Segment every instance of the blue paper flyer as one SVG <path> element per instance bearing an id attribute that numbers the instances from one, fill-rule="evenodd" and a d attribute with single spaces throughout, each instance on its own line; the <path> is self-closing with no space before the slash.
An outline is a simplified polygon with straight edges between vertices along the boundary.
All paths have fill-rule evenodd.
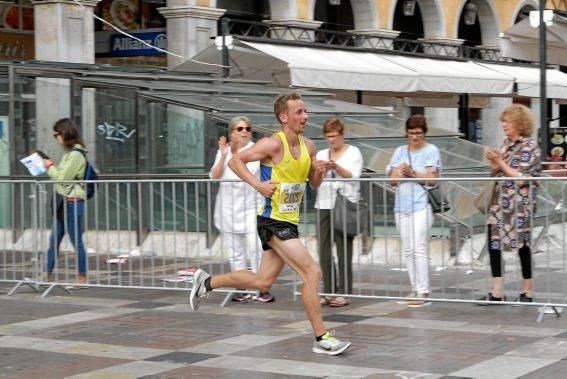
<path id="1" fill-rule="evenodd" d="M 28 169 L 31 175 L 37 176 L 46 172 L 47 171 L 44 165 L 44 161 L 38 153 L 34 153 L 29 156 L 20 160 Z"/>

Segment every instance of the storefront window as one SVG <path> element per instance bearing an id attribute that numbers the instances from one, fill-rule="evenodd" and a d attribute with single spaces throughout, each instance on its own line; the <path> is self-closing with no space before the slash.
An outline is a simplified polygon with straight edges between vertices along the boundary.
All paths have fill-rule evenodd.
<path id="1" fill-rule="evenodd" d="M 159 28 L 165 28 L 166 24 L 164 19 L 157 9 L 166 6 L 165 1 L 145 0 L 103 0 L 97 5 L 96 14 L 112 25 L 124 30 L 144 29 Z M 115 30 L 109 25 L 98 21 L 95 27 L 96 31 L 108 31 Z"/>
<path id="2" fill-rule="evenodd" d="M 15 0 L 11 1 L 3 0 L 0 3 L 0 29 L 15 30 L 27 30 L 29 31 L 34 30 L 34 10 L 29 0 Z"/>

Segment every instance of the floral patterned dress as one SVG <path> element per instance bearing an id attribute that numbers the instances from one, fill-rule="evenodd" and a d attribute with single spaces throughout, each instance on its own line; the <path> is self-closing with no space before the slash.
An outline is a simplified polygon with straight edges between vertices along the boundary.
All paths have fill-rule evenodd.
<path id="1" fill-rule="evenodd" d="M 494 201 L 488 212 L 488 222 L 490 226 L 490 248 L 507 252 L 515 251 L 525 245 L 530 246 L 532 221 L 535 211 L 538 183 L 528 180 L 506 181 L 496 182 Z M 519 172 L 521 177 L 537 177 L 541 175 L 541 151 L 535 141 L 527 137 L 521 137 L 514 142 L 506 138 L 500 150 L 500 154 L 503 160 Z M 504 176 L 500 172 L 497 176 Z"/>

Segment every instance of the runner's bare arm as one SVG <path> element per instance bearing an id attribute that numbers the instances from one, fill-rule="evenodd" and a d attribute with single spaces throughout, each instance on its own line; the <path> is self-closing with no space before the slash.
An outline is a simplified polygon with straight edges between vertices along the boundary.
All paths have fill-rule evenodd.
<path id="1" fill-rule="evenodd" d="M 271 163 L 274 156 L 278 154 L 281 148 L 281 142 L 273 137 L 267 137 L 260 140 L 250 148 L 242 151 L 234 155 L 228 163 L 228 165 L 236 175 L 249 184 L 265 197 L 268 198 L 275 192 L 275 182 L 271 181 L 262 182 L 248 170 L 246 163 L 255 161 L 259 161 L 265 164 L 267 163 Z"/>
<path id="2" fill-rule="evenodd" d="M 316 157 L 317 151 L 315 146 L 311 140 L 305 138 L 305 142 L 309 152 L 311 159 L 311 165 L 309 173 L 309 182 L 312 188 L 318 188 L 321 184 L 325 176 L 326 172 L 326 161 L 317 160 Z"/>

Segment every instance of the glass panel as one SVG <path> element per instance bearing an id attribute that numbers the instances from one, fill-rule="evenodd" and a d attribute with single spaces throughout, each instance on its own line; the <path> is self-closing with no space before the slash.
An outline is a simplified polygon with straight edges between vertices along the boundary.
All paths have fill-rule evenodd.
<path id="1" fill-rule="evenodd" d="M 205 135 L 206 130 L 204 121 L 205 117 L 205 112 L 199 110 L 159 103 L 150 103 L 146 106 L 143 106 L 141 110 L 145 115 L 142 119 L 140 138 L 140 159 L 142 167 L 146 172 L 163 174 L 172 173 L 203 173 L 205 169 L 204 163 Z"/>
<path id="2" fill-rule="evenodd" d="M 127 89 L 96 89 L 94 97 L 95 119 L 95 133 L 91 130 L 83 130 L 86 141 L 94 140 L 94 144 L 86 142 L 89 148 L 95 157 L 95 167 L 104 172 L 113 173 L 137 173 L 136 155 L 137 151 L 136 144 L 138 140 L 136 126 L 135 91 Z M 83 89 L 83 96 L 88 95 L 91 89 Z M 87 104 L 83 100 L 83 108 Z"/>

